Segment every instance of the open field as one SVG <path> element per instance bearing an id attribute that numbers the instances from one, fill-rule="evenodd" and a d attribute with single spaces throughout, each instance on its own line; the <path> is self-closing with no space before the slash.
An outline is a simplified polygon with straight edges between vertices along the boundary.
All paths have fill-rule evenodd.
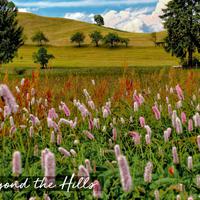
<path id="1" fill-rule="evenodd" d="M 131 33 L 103 27 L 100 27 L 94 24 L 91 24 L 68 19 L 58 18 L 53 18 L 38 16 L 33 14 L 27 13 L 19 13 L 18 20 L 19 18 L 19 22 L 24 28 L 24 34 L 26 35 L 27 39 L 26 44 L 33 44 L 31 40 L 31 37 L 39 30 L 45 33 L 45 35 L 49 38 L 50 42 L 49 44 L 55 46 L 68 46 L 72 45 L 70 42 L 70 38 L 72 34 L 79 31 L 84 33 L 87 37 L 86 38 L 86 44 L 90 44 L 90 40 L 88 35 L 92 32 L 96 30 L 100 31 L 104 35 L 108 33 L 109 32 L 114 32 L 118 34 L 122 37 L 129 38 L 130 40 L 130 45 L 133 46 L 153 46 L 153 42 L 151 40 L 151 36 L 150 34 L 142 33 Z M 165 32 L 160 32 L 162 33 L 158 33 L 158 41 L 162 41 L 164 36 L 165 36 Z"/>
<path id="2" fill-rule="evenodd" d="M 55 59 L 50 62 L 49 66 L 57 68 L 75 67 L 122 67 L 126 66 L 135 67 L 163 67 L 177 65 L 178 61 L 176 58 L 172 57 L 167 53 L 160 47 L 136 47 L 120 48 L 112 49 L 106 48 L 84 47 L 80 48 L 74 47 L 48 47 L 48 51 L 54 55 Z M 18 56 L 19 57 L 15 58 L 13 63 L 9 63 L 6 67 L 8 66 L 13 68 L 20 67 L 25 67 L 29 68 L 38 66 L 38 64 L 34 64 L 32 57 L 33 52 L 36 52 L 38 48 L 34 46 L 24 46 L 19 49 Z"/>
<path id="3" fill-rule="evenodd" d="M 178 63 L 178 59 L 174 58 L 170 54 L 166 53 L 162 47 L 155 47 L 151 39 L 151 34 L 141 33 L 131 33 L 98 26 L 96 25 L 67 19 L 43 17 L 26 13 L 20 13 L 18 17 L 20 23 L 24 28 L 24 33 L 27 38 L 24 46 L 19 49 L 17 56 L 12 63 L 3 66 L 3 70 L 9 67 L 8 70 L 15 68 L 25 68 L 27 69 L 39 67 L 34 63 L 32 58 L 33 52 L 37 52 L 38 47 L 33 45 L 31 38 L 38 30 L 43 31 L 50 41 L 48 45 L 48 51 L 54 55 L 55 59 L 50 62 L 49 66 L 55 68 L 71 68 L 78 67 L 76 68 L 89 67 L 89 68 L 96 67 L 122 67 L 126 66 L 133 67 L 167 67 L 179 64 Z M 128 48 L 124 47 L 108 48 L 102 45 L 98 48 L 94 47 L 88 36 L 93 30 L 100 30 L 104 35 L 110 32 L 117 32 L 121 37 L 130 38 L 130 44 Z M 77 31 L 83 32 L 87 36 L 83 47 L 79 48 L 70 43 L 70 36 Z M 158 41 L 162 41 L 165 35 L 165 32 L 157 33 Z"/>
<path id="4" fill-rule="evenodd" d="M 114 76 L 110 75 L 100 76 L 91 75 L 83 76 L 76 75 L 49 77 L 41 77 L 38 71 L 33 72 L 31 77 L 10 79 L 7 74 L 1 78 L 3 83 L 9 86 L 12 93 L 11 95 L 4 85 L 0 85 L 1 97 L 0 106 L 2 110 L 0 114 L 1 121 L 0 138 L 1 153 L 0 158 L 0 174 L 2 182 L 17 180 L 20 184 L 28 177 L 29 187 L 18 190 L 6 189 L 1 185 L 0 199 L 28 200 L 31 196 L 37 200 L 42 200 L 45 194 L 52 199 L 70 199 L 74 200 L 83 199 L 91 200 L 101 196 L 104 200 L 115 199 L 153 199 L 174 200 L 179 195 L 184 200 L 190 198 L 199 199 L 200 189 L 200 169 L 199 165 L 200 155 L 200 118 L 199 114 L 200 88 L 200 72 L 196 70 L 171 70 L 163 68 L 157 71 L 125 71 L 120 75 Z M 90 184 L 95 182 L 98 186 L 93 189 L 77 189 L 67 192 L 67 185 L 63 190 L 59 185 L 63 183 L 65 176 L 70 176 L 75 175 L 73 183 L 77 181 L 79 176 L 90 177 Z M 52 182 L 56 179 L 57 188 L 51 189 L 34 189 L 34 182 L 38 177 L 41 181 L 43 177 L 46 184 Z"/>

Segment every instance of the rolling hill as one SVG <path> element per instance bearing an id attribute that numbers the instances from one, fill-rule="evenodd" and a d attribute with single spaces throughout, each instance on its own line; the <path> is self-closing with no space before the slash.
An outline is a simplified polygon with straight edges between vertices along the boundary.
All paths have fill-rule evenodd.
<path id="1" fill-rule="evenodd" d="M 155 47 L 151 39 L 151 34 L 145 33 L 132 33 L 113 29 L 104 27 L 100 27 L 94 24 L 91 24 L 68 19 L 43 17 L 28 13 L 19 13 L 18 18 L 19 22 L 24 28 L 24 33 L 27 39 L 24 46 L 21 47 L 12 63 L 3 66 L 7 69 L 12 70 L 19 67 L 30 69 L 40 66 L 34 62 L 32 56 L 34 52 L 38 51 L 38 47 L 31 42 L 31 37 L 39 30 L 45 33 L 49 40 L 48 52 L 53 54 L 56 58 L 50 61 L 49 66 L 58 70 L 61 68 L 77 68 L 114 67 L 122 67 L 125 65 L 131 67 L 163 67 L 177 65 L 178 61 L 176 58 L 165 52 L 162 47 Z M 110 32 L 116 32 L 119 36 L 130 39 L 130 44 L 128 48 L 124 47 L 120 47 L 112 49 L 104 46 L 97 48 L 92 45 L 88 35 L 95 30 L 99 30 L 104 35 Z M 77 31 L 83 32 L 86 36 L 85 46 L 81 48 L 76 47 L 70 43 L 70 36 Z M 165 32 L 157 33 L 158 41 L 162 41 L 165 34 Z"/>
<path id="2" fill-rule="evenodd" d="M 107 34 L 109 32 L 113 32 L 117 33 L 122 37 L 129 38 L 130 40 L 130 45 L 133 46 L 152 46 L 153 44 L 151 40 L 151 34 L 143 33 L 132 33 L 113 29 L 104 27 L 97 26 L 97 25 L 68 19 L 60 18 L 54 18 L 44 17 L 36 15 L 29 13 L 19 13 L 18 18 L 19 22 L 24 28 L 24 32 L 27 38 L 26 44 L 32 44 L 31 38 L 37 30 L 43 31 L 50 41 L 49 45 L 58 46 L 67 46 L 72 45 L 70 42 L 70 38 L 72 34 L 78 31 L 82 32 L 86 35 L 86 39 L 85 43 L 87 44 L 91 43 L 88 35 L 93 31 L 96 30 L 101 31 L 103 35 Z M 162 33 L 158 33 L 158 41 L 162 40 L 165 34 L 164 32 L 160 32 Z"/>

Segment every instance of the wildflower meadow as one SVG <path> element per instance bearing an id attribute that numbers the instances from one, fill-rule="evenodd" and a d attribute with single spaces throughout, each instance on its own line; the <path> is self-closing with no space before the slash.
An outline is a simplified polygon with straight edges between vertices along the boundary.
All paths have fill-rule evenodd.
<path id="1" fill-rule="evenodd" d="M 199 162 L 200 156 L 200 86 L 200 73 L 196 70 L 163 70 L 149 73 L 147 69 L 145 73 L 131 71 L 118 76 L 81 76 L 49 77 L 41 76 L 38 71 L 34 71 L 31 76 L 14 78 L 10 77 L 6 73 L 0 86 L 0 116 L 1 120 L 0 129 L 1 153 L 0 162 L 1 172 L 0 199 L 43 199 L 47 200 L 54 199 L 168 199 L 200 199 L 200 166 Z"/>

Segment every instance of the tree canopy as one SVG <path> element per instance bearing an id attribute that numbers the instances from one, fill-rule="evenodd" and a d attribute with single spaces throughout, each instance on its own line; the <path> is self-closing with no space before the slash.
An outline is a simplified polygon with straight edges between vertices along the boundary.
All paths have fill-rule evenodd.
<path id="1" fill-rule="evenodd" d="M 81 43 L 83 43 L 85 39 L 85 35 L 81 32 L 77 32 L 71 36 L 71 42 L 73 43 L 77 43 L 79 48 L 80 46 L 81 48 Z"/>
<path id="2" fill-rule="evenodd" d="M 33 37 L 32 36 L 32 41 L 37 43 L 39 45 L 37 46 L 42 46 L 46 44 L 46 43 L 50 41 L 48 39 L 43 32 L 39 31 L 38 32 L 37 31 Z"/>
<path id="3" fill-rule="evenodd" d="M 92 41 L 93 44 L 94 42 L 97 48 L 99 46 L 99 42 L 103 39 L 103 37 L 101 33 L 102 32 L 96 31 L 93 32 L 89 35 Z"/>
<path id="4" fill-rule="evenodd" d="M 95 15 L 94 17 L 94 21 L 98 24 L 96 25 L 103 26 L 104 24 L 104 18 L 100 15 Z"/>
<path id="5" fill-rule="evenodd" d="M 120 42 L 120 36 L 119 38 L 118 34 L 114 33 L 108 33 L 104 38 L 104 40 L 105 44 L 109 44 L 111 46 L 109 47 L 114 47 L 116 44 Z"/>
<path id="6" fill-rule="evenodd" d="M 12 61 L 17 52 L 18 49 L 24 44 L 23 39 L 23 29 L 22 27 L 18 25 L 18 22 L 16 18 L 18 12 L 17 8 L 13 2 L 5 0 L 0 0 L 0 64 L 5 63 Z"/>
<path id="7" fill-rule="evenodd" d="M 200 50 L 200 5 L 199 0 L 172 0 L 167 4 L 167 8 L 163 10 L 163 14 L 161 18 L 164 22 L 164 28 L 167 29 L 168 34 L 165 40 L 165 48 L 167 52 L 171 52 L 171 54 L 179 58 L 183 61 L 187 58 L 187 66 L 190 67 L 194 66 L 193 59 L 193 54 L 198 50 Z"/>
<path id="8" fill-rule="evenodd" d="M 52 59 L 56 58 L 51 54 L 48 54 L 47 49 L 43 47 L 40 47 L 37 53 L 36 51 L 33 55 L 33 58 L 35 63 L 39 63 L 40 64 L 42 69 L 43 69 L 47 68 L 49 60 Z"/>

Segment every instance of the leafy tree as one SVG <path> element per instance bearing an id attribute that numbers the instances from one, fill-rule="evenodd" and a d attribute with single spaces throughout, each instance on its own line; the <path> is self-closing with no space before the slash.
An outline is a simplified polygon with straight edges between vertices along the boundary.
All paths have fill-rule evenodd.
<path id="1" fill-rule="evenodd" d="M 187 58 L 188 67 L 192 67 L 193 65 L 193 54 L 198 50 L 200 50 L 200 5 L 199 0 L 172 0 L 167 4 L 167 8 L 163 10 L 163 14 L 160 18 L 164 20 L 164 26 L 168 33 L 167 37 L 165 39 L 165 48 L 167 52 L 170 52 L 177 57 L 181 59 L 181 61 L 182 61 Z"/>
<path id="2" fill-rule="evenodd" d="M 14 3 L 10 1 L 6 0 L 0 0 L 0 65 L 4 63 L 9 63 L 7 62 L 13 61 L 12 60 L 16 54 L 17 50 L 24 44 L 23 39 L 23 29 L 22 27 L 18 25 L 18 21 L 16 19 L 18 11 Z"/>
<path id="3" fill-rule="evenodd" d="M 111 48 L 112 47 L 116 46 L 116 43 L 117 45 L 120 41 L 120 36 L 119 38 L 118 34 L 112 33 L 108 33 L 104 38 L 104 40 L 105 44 L 109 44 Z"/>
<path id="4" fill-rule="evenodd" d="M 120 38 L 120 41 L 123 45 L 124 43 L 127 48 L 130 41 L 128 38 Z"/>
<path id="5" fill-rule="evenodd" d="M 157 34 L 158 33 L 155 32 L 151 33 L 151 40 L 154 44 L 156 47 L 157 39 Z"/>
<path id="6" fill-rule="evenodd" d="M 50 59 L 54 59 L 55 58 L 52 54 L 48 54 L 47 49 L 43 47 L 40 47 L 37 53 L 36 51 L 33 55 L 33 59 L 35 63 L 39 63 L 40 64 L 42 69 L 44 69 L 48 67 L 48 63 Z"/>
<path id="7" fill-rule="evenodd" d="M 39 31 L 38 32 L 37 31 L 33 37 L 32 36 L 32 41 L 37 43 L 39 45 L 37 46 L 42 46 L 46 44 L 46 43 L 50 41 L 48 39 L 43 32 Z"/>
<path id="8" fill-rule="evenodd" d="M 95 15 L 94 17 L 94 21 L 98 24 L 96 25 L 103 26 L 104 24 L 104 18 L 100 15 Z"/>
<path id="9" fill-rule="evenodd" d="M 72 43 L 77 43 L 79 48 L 80 46 L 81 48 L 81 43 L 83 43 L 85 39 L 85 35 L 81 32 L 76 32 L 76 33 L 72 35 L 71 40 Z"/>
<path id="10" fill-rule="evenodd" d="M 99 42 L 103 39 L 103 37 L 101 33 L 102 32 L 96 31 L 95 31 L 89 35 L 92 41 L 93 44 L 94 42 L 97 48 L 99 46 Z"/>

